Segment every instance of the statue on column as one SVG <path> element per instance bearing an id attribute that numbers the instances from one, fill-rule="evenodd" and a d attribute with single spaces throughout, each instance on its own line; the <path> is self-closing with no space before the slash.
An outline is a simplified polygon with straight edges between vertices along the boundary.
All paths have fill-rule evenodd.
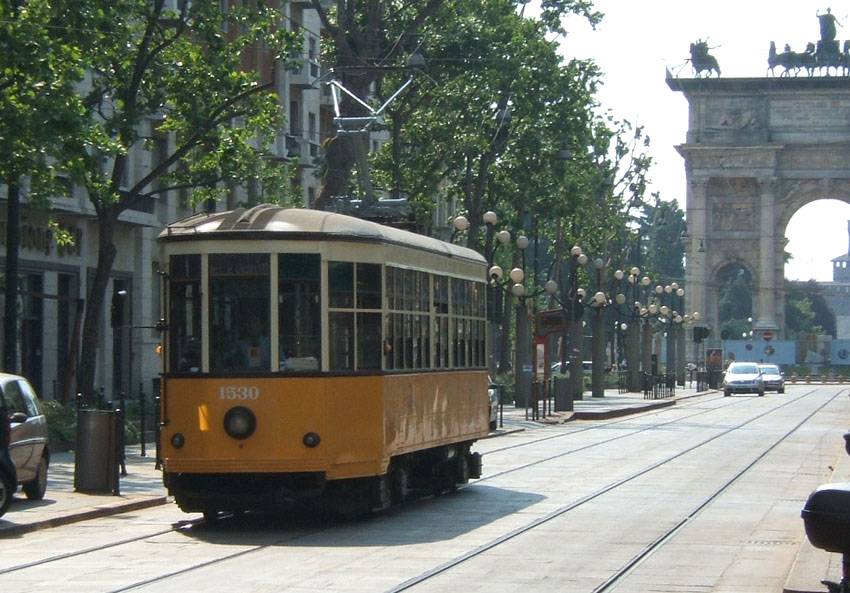
<path id="1" fill-rule="evenodd" d="M 827 8 L 825 14 L 816 13 L 820 23 L 821 41 L 834 41 L 836 36 L 836 28 L 837 20 L 835 16 L 831 14 L 831 9 Z"/>
<path id="2" fill-rule="evenodd" d="M 838 23 L 836 17 L 831 13 L 831 9 L 827 8 L 826 13 L 817 12 L 816 15 L 819 20 L 821 38 L 817 43 L 817 48 L 815 56 L 815 67 L 819 69 L 826 69 L 828 75 L 830 68 L 840 69 L 843 66 L 842 61 L 842 56 L 839 49 L 839 41 L 836 40 L 836 27 Z"/>

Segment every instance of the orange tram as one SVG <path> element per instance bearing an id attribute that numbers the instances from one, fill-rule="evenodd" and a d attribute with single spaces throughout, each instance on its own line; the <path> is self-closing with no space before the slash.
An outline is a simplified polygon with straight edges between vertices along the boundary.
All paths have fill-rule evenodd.
<path id="1" fill-rule="evenodd" d="M 357 513 L 390 507 L 418 491 L 441 493 L 481 475 L 481 458 L 470 446 L 489 431 L 484 257 L 472 250 L 424 236 L 334 213 L 263 205 L 248 209 L 196 215 L 167 226 L 159 236 L 167 268 L 165 297 L 166 327 L 161 406 L 161 450 L 165 485 L 183 511 L 201 511 L 210 519 L 219 512 L 290 508 L 297 501 L 328 501 L 338 510 Z"/>

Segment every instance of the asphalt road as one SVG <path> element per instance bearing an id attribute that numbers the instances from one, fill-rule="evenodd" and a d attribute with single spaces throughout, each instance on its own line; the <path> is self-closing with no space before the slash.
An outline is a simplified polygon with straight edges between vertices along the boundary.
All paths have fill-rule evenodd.
<path id="1" fill-rule="evenodd" d="M 679 402 L 676 406 L 625 418 L 548 426 L 481 441 L 476 448 L 484 454 L 485 477 L 450 495 L 418 500 L 379 516 L 351 522 L 309 516 L 250 516 L 209 525 L 171 505 L 26 534 L 3 542 L 0 558 L 0 585 L 3 591 L 50 592 L 280 592 L 444 592 L 737 591 L 774 593 L 781 590 L 804 536 L 800 510 L 812 489 L 829 479 L 844 454 L 842 437 L 850 418 L 848 389 L 838 386 L 793 386 L 783 395 L 724 397 L 714 394 Z"/>

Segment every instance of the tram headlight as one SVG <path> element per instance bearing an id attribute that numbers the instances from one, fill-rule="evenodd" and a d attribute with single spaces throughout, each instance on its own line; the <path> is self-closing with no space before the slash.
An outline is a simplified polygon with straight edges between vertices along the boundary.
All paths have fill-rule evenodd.
<path id="1" fill-rule="evenodd" d="M 185 444 L 185 438 L 183 434 L 178 432 L 171 437 L 170 441 L 173 447 L 178 449 L 182 448 Z"/>
<path id="2" fill-rule="evenodd" d="M 320 437 L 317 433 L 313 432 L 309 432 L 304 435 L 302 442 L 306 447 L 313 448 L 319 445 L 320 441 Z"/>
<path id="3" fill-rule="evenodd" d="M 243 406 L 238 406 L 230 409 L 225 415 L 223 423 L 226 433 L 233 438 L 238 439 L 245 439 L 251 436 L 256 430 L 256 418 L 253 412 L 249 409 Z"/>

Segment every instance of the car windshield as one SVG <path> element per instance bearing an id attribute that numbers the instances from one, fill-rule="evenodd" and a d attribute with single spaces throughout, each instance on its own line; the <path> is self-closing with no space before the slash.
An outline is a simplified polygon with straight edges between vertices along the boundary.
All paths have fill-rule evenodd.
<path id="1" fill-rule="evenodd" d="M 755 374 L 759 373 L 757 365 L 753 364 L 737 364 L 730 366 L 728 372 L 732 374 Z"/>
<path id="2" fill-rule="evenodd" d="M 779 368 L 775 365 L 760 365 L 759 368 L 763 374 L 780 374 Z"/>

